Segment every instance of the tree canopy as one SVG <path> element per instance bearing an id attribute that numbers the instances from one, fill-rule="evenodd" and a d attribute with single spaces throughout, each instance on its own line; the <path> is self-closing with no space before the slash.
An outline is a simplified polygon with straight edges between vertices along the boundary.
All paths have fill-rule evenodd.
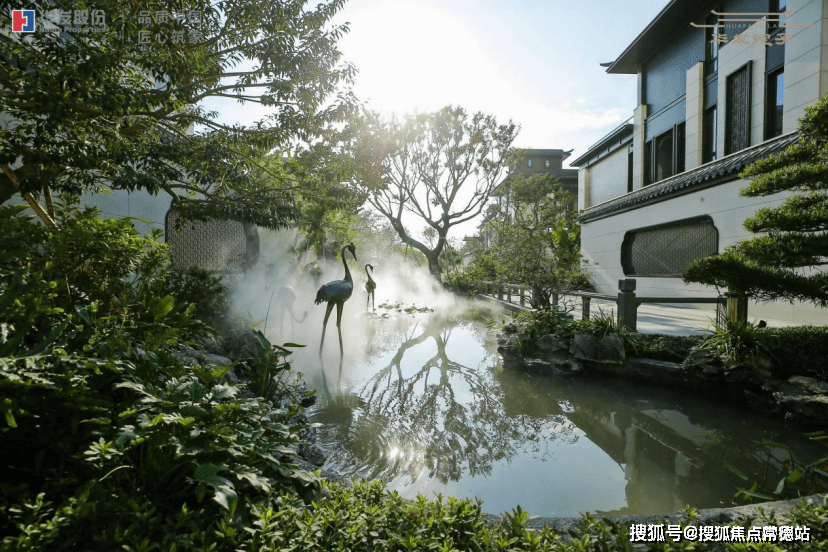
<path id="1" fill-rule="evenodd" d="M 574 196 L 562 188 L 558 180 L 546 173 L 530 176 L 512 175 L 503 184 L 497 192 L 502 199 L 489 213 L 489 219 L 480 230 L 489 243 L 489 255 L 480 257 L 479 263 L 494 264 L 497 279 L 523 284 L 532 287 L 532 305 L 536 308 L 549 307 L 552 293 L 564 290 L 581 289 L 588 286 L 588 277 L 581 267 L 580 240 L 580 228 L 576 221 L 575 200 Z"/>
<path id="2" fill-rule="evenodd" d="M 828 306 L 828 274 L 821 269 L 828 263 L 828 139 L 828 95 L 807 109 L 807 115 L 799 121 L 800 141 L 778 154 L 756 162 L 746 168 L 739 176 L 753 179 L 739 194 L 746 197 L 762 197 L 784 192 L 796 192 L 776 207 L 764 207 L 745 221 L 745 229 L 762 234 L 739 242 L 726 248 L 724 253 L 700 259 L 689 266 L 684 273 L 684 280 L 722 287 L 766 301 L 778 299 L 807 301 L 823 307 Z"/>
<path id="3" fill-rule="evenodd" d="M 447 234 L 452 227 L 478 217 L 499 181 L 507 164 L 511 145 L 519 129 L 513 122 L 501 126 L 493 116 L 478 112 L 470 116 L 463 108 L 449 106 L 433 113 L 411 114 L 401 118 L 385 118 L 370 112 L 353 126 L 351 146 L 356 161 L 359 187 L 366 195 L 368 204 L 388 220 L 403 242 L 425 255 L 432 275 L 439 279 L 443 272 L 438 258 L 447 245 Z M 402 219 L 407 213 L 436 232 L 436 240 L 432 246 L 415 237 Z"/>
<path id="4" fill-rule="evenodd" d="M 304 0 L 257 2 L 173 0 L 164 4 L 100 0 L 93 3 L 34 0 L 25 6 L 36 11 L 38 28 L 34 35 L 0 34 L 0 149 L 0 203 L 19 192 L 37 198 L 52 191 L 78 193 L 102 186 L 130 191 L 142 189 L 154 194 L 164 191 L 179 200 L 186 216 L 236 219 L 270 228 L 284 227 L 296 213 L 295 194 L 302 181 L 281 171 L 269 173 L 270 179 L 251 178 L 252 166 L 268 171 L 261 158 L 274 150 L 285 152 L 298 141 L 311 142 L 328 123 L 345 120 L 355 100 L 341 88 L 351 82 L 355 68 L 342 62 L 336 43 L 349 28 L 329 24 L 345 0 L 327 0 L 312 7 Z M 201 102 L 213 98 L 238 101 L 242 105 L 264 105 L 269 113 L 252 126 L 226 125 Z M 107 26 L 105 32 L 84 32 L 84 28 L 60 25 L 80 12 L 95 16 Z M 50 34 L 44 26 L 51 15 L 63 32 Z M 5 10 L 0 17 L 10 28 L 10 11 Z M 54 8 L 65 8 L 63 23 Z"/>

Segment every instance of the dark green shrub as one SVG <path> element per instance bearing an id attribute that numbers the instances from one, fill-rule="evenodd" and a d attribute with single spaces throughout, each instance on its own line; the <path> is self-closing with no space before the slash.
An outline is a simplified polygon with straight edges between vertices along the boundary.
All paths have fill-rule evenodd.
<path id="1" fill-rule="evenodd" d="M 680 336 L 640 334 L 641 341 L 637 356 L 654 359 L 678 362 L 683 362 L 688 356 L 693 348 L 701 344 L 705 336 L 698 335 Z"/>
<path id="2" fill-rule="evenodd" d="M 795 327 L 773 328 L 769 327 L 755 330 L 765 345 L 778 359 L 783 360 L 780 364 L 781 371 L 787 376 L 802 375 L 828 381 L 828 327 L 824 326 L 793 326 Z"/>
<path id="3" fill-rule="evenodd" d="M 590 320 L 582 320 L 575 323 L 576 331 L 586 333 L 601 338 L 613 333 L 617 334 L 624 345 L 625 351 L 629 355 L 639 356 L 641 352 L 643 339 L 641 334 L 618 325 L 616 318 L 613 311 L 606 312 L 600 308 L 598 313 L 591 316 Z"/>
<path id="4" fill-rule="evenodd" d="M 531 339 L 536 339 L 548 334 L 552 334 L 562 337 L 568 337 L 573 335 L 576 327 L 574 318 L 567 309 L 559 307 L 551 307 L 546 309 L 534 310 L 521 312 L 516 315 L 514 319 L 514 323 L 518 334 L 526 336 Z"/>
<path id="5" fill-rule="evenodd" d="M 477 294 L 482 282 L 473 271 L 463 271 L 451 273 L 443 277 L 443 285 L 448 289 L 462 295 L 473 296 Z"/>
<path id="6" fill-rule="evenodd" d="M 760 356 L 772 360 L 776 359 L 765 343 L 766 337 L 750 322 L 727 320 L 725 325 L 713 324 L 713 334 L 705 339 L 699 347 L 714 351 L 721 360 L 725 366 L 731 366 L 741 363 L 750 361 L 755 357 Z"/>
<path id="7" fill-rule="evenodd" d="M 222 329 L 228 324 L 229 302 L 228 295 L 230 288 L 223 284 L 221 277 L 212 275 L 208 271 L 195 267 L 184 269 L 173 268 L 164 280 L 161 293 L 172 295 L 178 302 L 195 305 L 193 313 L 194 318 L 200 320 L 217 329 Z"/>
<path id="8" fill-rule="evenodd" d="M 290 422 L 300 407 L 278 408 L 282 395 L 294 393 L 279 377 L 288 369 L 283 350 L 260 342 L 260 355 L 245 360 L 251 372 L 251 383 L 229 384 L 221 377 L 235 365 L 211 367 L 189 365 L 176 357 L 177 345 L 210 335 L 210 329 L 192 315 L 199 304 L 205 314 L 219 315 L 223 290 L 216 281 L 200 274 L 182 279 L 171 275 L 166 248 L 153 236 L 142 238 L 127 220 L 100 220 L 93 210 L 61 209 L 60 230 L 52 232 L 21 216 L 22 208 L 0 207 L 0 264 L 0 396 L 4 470 L 0 478 L 0 510 L 13 514 L 25 526 L 33 524 L 42 549 L 84 547 L 91 542 L 131 542 L 122 533 L 138 521 L 123 514 L 124 502 L 151 506 L 161 517 L 142 528 L 167 526 L 159 520 L 176 512 L 202 510 L 207 518 L 238 525 L 255 503 L 265 500 L 274 489 L 295 494 L 314 480 L 293 461 L 307 425 Z M 0 516 L 0 534 L 15 534 L 7 516 Z M 178 292 L 197 301 L 189 305 L 168 292 Z M 199 293 L 198 282 L 208 283 L 207 293 Z M 49 511 L 43 499 L 55 506 Z"/>

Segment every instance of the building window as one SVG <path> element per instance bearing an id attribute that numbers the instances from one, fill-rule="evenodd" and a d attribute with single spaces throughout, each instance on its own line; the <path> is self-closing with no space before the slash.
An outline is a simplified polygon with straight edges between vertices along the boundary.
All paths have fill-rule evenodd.
<path id="1" fill-rule="evenodd" d="M 532 159 L 528 159 L 527 162 L 527 167 L 531 168 L 533 165 L 533 161 Z"/>
<path id="2" fill-rule="evenodd" d="M 655 138 L 655 181 L 660 181 L 673 175 L 673 131 L 671 130 Z"/>
<path id="3" fill-rule="evenodd" d="M 666 132 L 645 143 L 644 160 L 645 185 L 663 180 L 684 171 L 685 165 L 685 122 L 681 122 Z"/>
<path id="4" fill-rule="evenodd" d="M 551 160 L 547 159 L 545 161 L 545 166 L 546 168 L 550 168 L 551 166 Z"/>
<path id="5" fill-rule="evenodd" d="M 652 140 L 646 142 L 644 146 L 644 160 L 643 164 L 644 178 L 644 184 L 645 186 L 653 183 L 653 167 L 652 158 L 653 160 L 652 149 L 653 144 Z"/>
<path id="6" fill-rule="evenodd" d="M 717 26 L 719 22 L 719 15 L 711 14 L 706 18 L 705 25 L 705 62 L 704 66 L 705 76 L 709 76 L 713 74 L 717 73 L 718 67 L 719 33 L 724 31 L 724 27 Z"/>
<path id="7" fill-rule="evenodd" d="M 714 105 L 705 110 L 703 122 L 703 164 L 717 159 L 717 107 Z"/>
<path id="8" fill-rule="evenodd" d="M 621 250 L 621 264 L 625 276 L 680 278 L 684 270 L 692 261 L 718 253 L 718 232 L 710 216 L 705 216 L 674 222 L 664 225 L 630 231 L 625 234 Z"/>
<path id="9" fill-rule="evenodd" d="M 766 106 L 765 137 L 767 139 L 782 135 L 783 127 L 784 70 L 781 69 L 768 74 L 766 82 Z"/>
<path id="10" fill-rule="evenodd" d="M 750 73 L 750 62 L 727 77 L 726 88 L 726 115 L 725 138 L 725 155 L 740 151 L 750 145 L 750 84 L 751 80 Z"/>
<path id="11" fill-rule="evenodd" d="M 785 21 L 781 14 L 785 14 L 787 1 L 785 0 L 770 0 L 769 4 L 768 15 L 768 19 L 777 19 L 782 21 L 774 21 L 772 20 L 768 21 L 767 30 L 767 34 L 773 34 L 781 28 L 785 29 L 780 25 Z M 770 14 L 780 14 L 778 17 Z"/>
<path id="12" fill-rule="evenodd" d="M 628 163 L 627 186 L 627 191 L 628 193 L 633 191 L 633 166 L 634 156 L 632 151 L 629 151 L 628 156 Z"/>

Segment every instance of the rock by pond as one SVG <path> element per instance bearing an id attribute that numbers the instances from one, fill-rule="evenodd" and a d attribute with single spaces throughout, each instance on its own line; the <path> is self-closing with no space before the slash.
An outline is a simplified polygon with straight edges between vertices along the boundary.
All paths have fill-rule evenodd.
<path id="1" fill-rule="evenodd" d="M 506 324 L 498 337 L 498 351 L 502 356 L 504 368 L 536 373 L 563 373 L 607 374 L 650 383 L 660 383 L 666 385 L 681 385 L 703 394 L 722 396 L 744 402 L 760 411 L 779 414 L 787 421 L 807 426 L 828 424 L 828 382 L 804 376 L 795 376 L 785 379 L 774 379 L 779 372 L 772 361 L 760 355 L 755 355 L 739 363 L 726 365 L 712 351 L 699 348 L 694 348 L 682 363 L 626 356 L 623 343 L 617 334 L 613 333 L 600 337 L 579 333 L 568 339 L 551 334 L 532 340 L 518 334 L 516 324 Z"/>

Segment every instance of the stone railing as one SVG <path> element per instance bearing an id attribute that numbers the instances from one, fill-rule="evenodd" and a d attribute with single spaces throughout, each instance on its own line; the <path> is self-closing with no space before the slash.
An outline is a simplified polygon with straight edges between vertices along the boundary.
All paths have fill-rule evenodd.
<path id="1" fill-rule="evenodd" d="M 617 322 L 619 326 L 635 331 L 637 323 L 637 308 L 642 304 L 716 304 L 720 307 L 717 311 L 717 318 L 720 324 L 726 319 L 747 321 L 747 299 L 744 295 L 734 294 L 716 297 L 640 297 L 635 294 L 636 279 L 619 279 L 618 296 L 581 291 L 560 291 L 552 294 L 552 305 L 557 306 L 562 296 L 580 297 L 582 306 L 582 319 L 589 319 L 591 299 L 610 301 L 616 303 Z M 511 283 L 484 282 L 479 291 L 480 295 L 486 295 L 511 304 L 527 307 L 531 302 L 532 292 L 529 287 Z"/>

